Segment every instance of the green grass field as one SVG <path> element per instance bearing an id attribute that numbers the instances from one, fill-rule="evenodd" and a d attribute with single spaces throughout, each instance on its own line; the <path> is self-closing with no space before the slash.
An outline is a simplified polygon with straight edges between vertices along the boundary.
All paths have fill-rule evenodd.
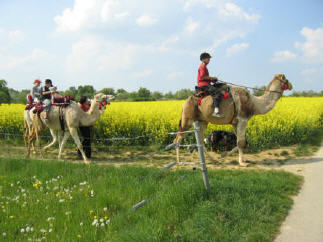
<path id="1" fill-rule="evenodd" d="M 208 171 L 212 190 L 208 195 L 204 189 L 200 170 L 186 170 L 182 169 L 156 173 L 157 169 L 138 167 L 88 166 L 64 162 L 42 161 L 2 158 L 0 164 L 0 239 L 6 241 L 35 241 L 39 240 L 54 241 L 211 241 L 273 241 L 292 204 L 290 196 L 296 194 L 302 181 L 301 177 L 286 172 L 270 171 L 240 171 L 226 170 Z M 151 199 L 146 205 L 135 212 L 129 212 L 132 206 L 144 199 Z M 178 180 L 185 175 L 184 179 Z"/>

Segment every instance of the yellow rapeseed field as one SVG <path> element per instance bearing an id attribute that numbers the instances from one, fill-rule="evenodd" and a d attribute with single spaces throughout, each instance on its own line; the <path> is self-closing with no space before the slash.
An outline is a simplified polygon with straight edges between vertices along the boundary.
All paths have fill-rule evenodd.
<path id="1" fill-rule="evenodd" d="M 147 136 L 145 138 L 141 138 L 134 141 L 128 141 L 128 143 L 135 144 L 163 144 L 171 142 L 174 137 L 168 135 L 167 132 L 177 131 L 177 128 L 181 113 L 181 107 L 184 101 L 157 101 L 153 102 L 116 102 L 111 104 L 96 125 L 95 132 L 97 138 Z M 249 122 L 247 133 L 247 138 L 252 147 L 257 148 L 267 148 L 276 145 L 282 145 L 295 144 L 308 137 L 312 131 L 318 128 L 322 128 L 323 108 L 323 97 L 285 97 L 278 101 L 274 109 L 266 115 L 260 115 L 252 118 Z M 23 111 L 25 106 L 21 104 L 2 104 L 0 107 L 0 133 L 6 133 L 23 134 Z M 219 129 L 226 130 L 232 130 L 230 125 L 225 126 L 209 125 L 207 131 L 208 132 Z"/>

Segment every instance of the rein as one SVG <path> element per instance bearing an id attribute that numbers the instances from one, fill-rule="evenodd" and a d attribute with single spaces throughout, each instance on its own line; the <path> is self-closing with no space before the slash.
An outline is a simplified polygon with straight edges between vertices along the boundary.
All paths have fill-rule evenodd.
<path id="1" fill-rule="evenodd" d="M 282 95 L 284 93 L 279 91 L 274 91 L 263 89 L 256 88 L 252 87 L 244 86 L 245 85 L 240 85 L 232 83 L 219 80 L 217 81 L 224 84 L 228 84 L 234 86 L 250 89 L 266 92 L 271 92 L 278 93 Z M 283 91 L 287 89 L 289 87 L 286 87 L 287 84 L 283 82 L 280 79 L 279 81 L 284 84 L 282 84 L 282 89 Z"/>

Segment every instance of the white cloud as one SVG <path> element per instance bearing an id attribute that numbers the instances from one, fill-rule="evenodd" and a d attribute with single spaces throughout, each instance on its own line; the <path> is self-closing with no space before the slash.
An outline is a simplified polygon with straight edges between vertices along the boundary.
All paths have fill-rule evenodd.
<path id="1" fill-rule="evenodd" d="M 226 55 L 227 57 L 232 56 L 232 55 L 241 53 L 248 48 L 249 48 L 249 43 L 243 42 L 242 43 L 238 43 L 233 45 L 230 47 L 226 49 Z"/>
<path id="2" fill-rule="evenodd" d="M 147 15 L 143 15 L 136 19 L 137 26 L 138 25 L 142 27 L 155 25 L 154 24 L 159 20 L 157 18 Z"/>
<path id="3" fill-rule="evenodd" d="M 115 19 L 120 20 L 124 19 L 129 16 L 129 13 L 127 12 L 120 12 L 122 13 L 118 13 L 114 15 Z"/>
<path id="4" fill-rule="evenodd" d="M 135 72 L 131 74 L 131 78 L 138 79 L 145 78 L 151 76 L 153 72 L 152 70 L 145 70 L 141 72 Z"/>
<path id="5" fill-rule="evenodd" d="M 195 5 L 203 5 L 208 8 L 216 7 L 219 3 L 219 1 L 217 0 L 186 0 L 184 6 L 184 10 L 186 10 L 186 11 L 190 9 Z"/>
<path id="6" fill-rule="evenodd" d="M 248 21 L 258 21 L 261 17 L 260 15 L 256 14 L 249 14 L 237 5 L 233 3 L 226 3 L 223 8 L 221 8 L 220 7 L 219 12 L 222 17 L 230 17 L 228 18 L 236 17 L 241 18 Z"/>
<path id="7" fill-rule="evenodd" d="M 67 8 L 63 10 L 62 14 L 54 17 L 54 20 L 57 25 L 56 31 L 61 32 L 78 31 L 84 28 L 96 26 L 97 24 L 111 22 L 125 18 L 128 15 L 124 12 L 120 12 L 116 13 L 119 3 L 117 0 L 75 0 L 73 8 Z"/>
<path id="8" fill-rule="evenodd" d="M 303 52 L 303 57 L 307 60 L 315 62 L 322 62 L 323 60 L 323 28 L 312 29 L 307 27 L 305 27 L 301 30 L 301 34 L 305 37 L 306 41 L 302 43 L 298 42 L 295 43 L 295 47 Z"/>
<path id="9" fill-rule="evenodd" d="M 182 72 L 172 72 L 167 75 L 167 79 L 172 80 L 177 80 L 183 77 L 184 75 L 184 73 Z"/>
<path id="10" fill-rule="evenodd" d="M 164 52 L 170 50 L 174 44 L 178 43 L 180 39 L 179 36 L 175 35 L 173 36 L 172 36 L 168 38 L 160 44 L 159 48 L 158 46 L 159 51 Z"/>
<path id="11" fill-rule="evenodd" d="M 0 53 L 1 60 L 0 63 L 0 68 L 5 70 L 14 69 L 20 70 L 30 68 L 35 69 L 37 68 L 35 67 L 43 64 L 47 64 L 52 61 L 55 57 L 46 51 L 38 48 L 34 48 L 30 54 L 19 56 L 14 56 L 6 54 L 5 55 Z"/>
<path id="12" fill-rule="evenodd" d="M 134 44 L 117 42 L 111 41 L 94 36 L 88 36 L 83 39 L 73 44 L 71 53 L 67 57 L 66 67 L 68 72 L 71 73 L 79 71 L 90 72 L 88 71 L 97 72 L 117 71 L 124 70 L 128 70 L 132 67 L 134 63 L 134 59 L 139 52 L 141 53 L 150 48 L 149 46 L 142 46 Z"/>
<path id="13" fill-rule="evenodd" d="M 317 68 L 307 68 L 309 69 L 305 69 L 301 71 L 301 74 L 304 75 L 309 75 L 317 72 L 318 71 Z"/>
<path id="14" fill-rule="evenodd" d="M 282 62 L 294 59 L 298 56 L 297 55 L 287 50 L 282 50 L 284 51 L 277 51 L 275 52 L 273 57 L 272 60 L 274 62 Z"/>
<path id="15" fill-rule="evenodd" d="M 323 67 L 317 68 L 313 67 L 315 68 L 310 68 L 302 70 L 301 73 L 303 75 L 309 75 L 317 73 L 323 72 Z"/>
<path id="16" fill-rule="evenodd" d="M 191 17 L 186 21 L 185 31 L 191 34 L 192 33 L 199 27 L 199 23 L 198 22 L 194 22 Z"/>

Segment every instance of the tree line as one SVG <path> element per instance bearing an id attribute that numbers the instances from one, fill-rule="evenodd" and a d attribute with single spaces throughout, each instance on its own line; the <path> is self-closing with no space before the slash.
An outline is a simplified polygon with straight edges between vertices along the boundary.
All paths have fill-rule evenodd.
<path id="1" fill-rule="evenodd" d="M 189 89 L 182 89 L 175 92 L 168 92 L 164 94 L 158 91 L 150 91 L 149 89 L 141 87 L 136 91 L 129 92 L 124 89 L 104 88 L 100 90 L 95 90 L 92 85 L 81 85 L 77 87 L 73 86 L 64 91 L 61 91 L 61 95 L 69 95 L 73 96 L 77 102 L 81 96 L 87 96 L 92 99 L 94 95 L 99 92 L 106 94 L 113 95 L 117 97 L 117 101 L 145 101 L 168 100 L 182 100 L 187 98 L 192 95 L 193 91 Z M 26 103 L 26 96 L 30 93 L 29 89 L 18 91 L 8 87 L 8 83 L 4 80 L 0 80 L 0 103 Z M 311 90 L 307 91 L 295 91 L 289 96 L 300 97 L 310 97 L 323 96 L 323 90 L 319 92 L 315 92 Z M 252 95 L 259 96 L 265 94 L 262 90 L 266 90 L 266 86 L 256 87 L 261 90 L 254 90 Z"/>
<path id="2" fill-rule="evenodd" d="M 60 90 L 60 95 L 70 95 L 74 97 L 77 102 L 82 96 L 87 96 L 92 99 L 96 93 L 102 93 L 110 95 L 113 95 L 117 97 L 116 101 L 146 101 L 169 100 L 180 100 L 185 99 L 191 95 L 192 95 L 193 91 L 189 89 L 182 89 L 178 91 L 174 92 L 168 92 L 164 94 L 158 91 L 150 91 L 149 89 L 141 87 L 136 91 L 129 92 L 124 89 L 104 88 L 100 90 L 96 90 L 92 85 L 81 85 L 77 87 L 73 86 L 64 91 Z M 7 86 L 7 82 L 4 80 L 0 80 L 0 103 L 26 103 L 26 98 L 30 91 L 29 89 L 25 89 L 20 91 L 15 90 Z"/>

